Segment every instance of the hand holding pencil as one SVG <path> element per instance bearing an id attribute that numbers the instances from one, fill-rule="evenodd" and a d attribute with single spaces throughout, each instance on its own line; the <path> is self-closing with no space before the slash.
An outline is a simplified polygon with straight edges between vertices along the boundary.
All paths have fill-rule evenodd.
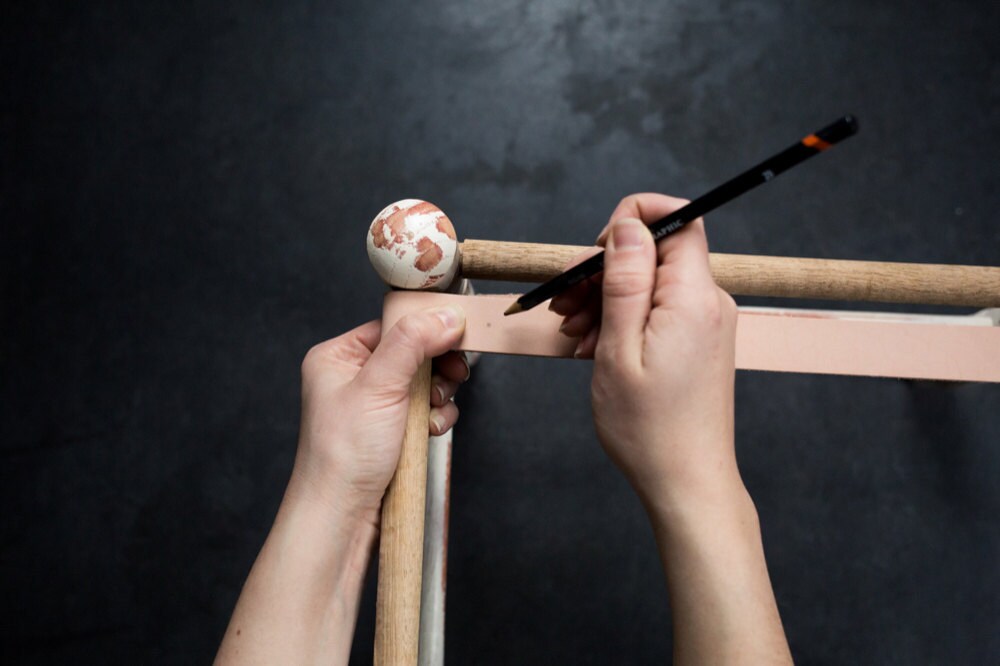
<path id="1" fill-rule="evenodd" d="M 563 333 L 582 337 L 577 356 L 595 359 L 592 387 L 592 403 L 598 436 L 604 448 L 645 501 L 659 495 L 702 489 L 711 483 L 737 481 L 732 428 L 736 309 L 733 299 L 715 284 L 710 273 L 704 224 L 699 218 L 682 231 L 656 245 L 645 224 L 685 205 L 684 200 L 657 194 L 637 194 L 620 202 L 598 242 L 606 246 L 606 265 L 602 276 L 581 283 L 552 300 L 551 309 L 564 316 Z"/>
<path id="2" fill-rule="evenodd" d="M 604 274 L 589 279 L 554 298 L 550 308 L 566 317 L 563 329 L 569 336 L 583 335 L 578 355 L 595 359 L 591 394 L 596 430 L 603 448 L 634 487 L 649 515 L 668 583 L 674 628 L 674 660 L 678 663 L 726 663 L 735 662 L 787 664 L 792 663 L 766 568 L 757 513 L 737 469 L 734 442 L 734 396 L 736 307 L 731 297 L 714 283 L 710 271 L 704 225 L 700 217 L 657 245 L 646 223 L 684 207 L 685 201 L 657 194 L 638 194 L 621 201 L 602 237 L 606 244 Z"/>

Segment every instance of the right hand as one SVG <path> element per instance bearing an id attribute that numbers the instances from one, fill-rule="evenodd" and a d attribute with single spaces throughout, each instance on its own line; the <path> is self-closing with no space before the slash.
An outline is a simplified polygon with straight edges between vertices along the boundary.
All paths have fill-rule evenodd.
<path id="1" fill-rule="evenodd" d="M 685 205 L 687 201 L 658 194 L 629 195 L 619 204 L 597 242 L 606 246 L 604 274 L 554 298 L 550 308 L 565 318 L 563 330 L 569 336 L 583 336 L 576 355 L 595 359 L 592 387 L 592 406 L 598 437 L 605 451 L 630 481 L 644 503 L 667 509 L 690 497 L 717 497 L 719 493 L 743 488 L 736 465 L 733 437 L 735 332 L 737 312 L 734 300 L 714 283 L 709 266 L 707 241 L 701 218 L 656 245 L 646 225 Z"/>

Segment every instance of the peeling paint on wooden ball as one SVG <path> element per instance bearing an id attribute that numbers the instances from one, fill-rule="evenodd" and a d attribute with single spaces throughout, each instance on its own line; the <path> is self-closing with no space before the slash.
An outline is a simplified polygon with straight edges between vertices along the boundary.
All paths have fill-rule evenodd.
<path id="1" fill-rule="evenodd" d="M 443 212 L 431 203 L 415 199 L 407 199 L 390 204 L 376 216 L 370 227 L 367 239 L 367 250 L 372 264 L 385 282 L 397 288 L 443 290 L 449 287 L 459 267 L 459 253 L 455 230 L 451 222 Z"/>

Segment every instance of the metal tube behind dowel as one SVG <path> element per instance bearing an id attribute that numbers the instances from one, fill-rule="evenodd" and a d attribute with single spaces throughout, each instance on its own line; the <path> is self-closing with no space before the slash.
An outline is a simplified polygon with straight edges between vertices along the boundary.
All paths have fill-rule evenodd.
<path id="1" fill-rule="evenodd" d="M 710 258 L 713 276 L 721 288 L 734 295 L 853 301 L 865 301 L 979 307 L 1000 307 L 1000 267 L 841 260 L 711 253 Z M 467 240 L 461 244 L 461 275 L 468 278 L 522 282 L 543 282 L 562 272 L 569 261 L 589 248 L 585 246 L 556 245 L 497 241 Z"/>

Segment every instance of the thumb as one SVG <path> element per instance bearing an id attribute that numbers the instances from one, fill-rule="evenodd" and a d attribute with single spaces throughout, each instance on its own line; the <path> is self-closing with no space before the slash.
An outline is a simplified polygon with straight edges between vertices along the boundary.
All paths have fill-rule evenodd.
<path id="1" fill-rule="evenodd" d="M 644 330 L 651 306 L 657 260 L 655 244 L 647 227 L 640 220 L 633 218 L 621 218 L 612 226 L 605 253 L 602 287 L 603 298 L 602 307 L 603 311 L 599 346 L 611 351 L 618 357 L 623 356 L 638 361 L 641 353 Z"/>
<path id="2" fill-rule="evenodd" d="M 389 401 L 403 400 L 408 394 L 409 386 L 420 365 L 426 360 L 443 354 L 458 342 L 464 332 L 465 314 L 459 307 L 446 306 L 409 314 L 403 317 L 386 333 L 358 375 L 359 384 L 372 393 Z"/>

